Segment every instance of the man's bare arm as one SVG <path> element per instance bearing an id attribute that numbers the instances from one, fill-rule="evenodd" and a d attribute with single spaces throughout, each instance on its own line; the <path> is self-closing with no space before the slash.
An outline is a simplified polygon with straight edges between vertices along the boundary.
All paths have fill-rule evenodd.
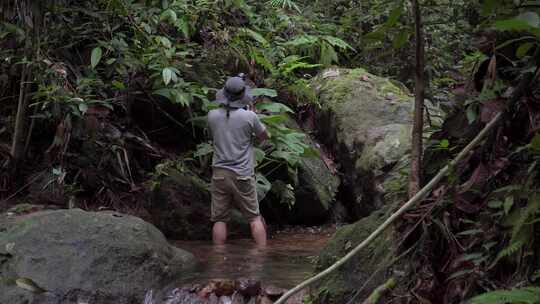
<path id="1" fill-rule="evenodd" d="M 257 137 L 262 141 L 266 140 L 271 138 L 271 137 L 270 133 L 266 130 L 264 130 L 264 131 L 260 133 Z"/>

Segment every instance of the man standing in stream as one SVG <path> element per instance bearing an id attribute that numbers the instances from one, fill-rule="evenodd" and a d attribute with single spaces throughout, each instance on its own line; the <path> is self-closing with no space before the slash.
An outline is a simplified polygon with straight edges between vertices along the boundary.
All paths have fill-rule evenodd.
<path id="1" fill-rule="evenodd" d="M 213 138 L 214 153 L 213 158 L 213 173 L 211 185 L 211 220 L 214 224 L 212 234 L 214 244 L 221 245 L 225 243 L 227 238 L 227 223 L 230 219 L 231 207 L 236 206 L 249 221 L 253 238 L 258 246 L 265 246 L 267 238 L 265 225 L 260 212 L 255 183 L 254 170 L 255 162 L 254 158 L 253 143 L 255 137 L 264 140 L 269 138 L 269 134 L 264 126 L 260 121 L 256 113 L 251 110 L 253 99 L 250 93 L 250 89 L 245 83 L 242 77 L 230 77 L 223 88 L 217 92 L 216 101 L 222 106 L 208 112 L 208 125 Z"/>

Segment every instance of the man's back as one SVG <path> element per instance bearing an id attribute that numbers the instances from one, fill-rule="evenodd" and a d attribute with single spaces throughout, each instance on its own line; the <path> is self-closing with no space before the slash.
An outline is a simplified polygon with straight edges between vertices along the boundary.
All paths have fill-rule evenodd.
<path id="1" fill-rule="evenodd" d="M 219 108 L 210 111 L 208 114 L 208 124 L 213 137 L 214 146 L 213 167 L 229 169 L 242 176 L 250 176 L 254 174 L 253 135 L 261 134 L 265 129 L 254 112 L 241 109 L 231 109 L 227 118 L 227 110 L 223 108 Z"/>

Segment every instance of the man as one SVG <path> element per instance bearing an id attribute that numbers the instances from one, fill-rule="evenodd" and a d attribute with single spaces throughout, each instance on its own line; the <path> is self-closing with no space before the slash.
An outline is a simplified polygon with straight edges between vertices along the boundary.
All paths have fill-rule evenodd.
<path id="1" fill-rule="evenodd" d="M 237 207 L 249 221 L 252 235 L 258 246 L 266 246 L 266 229 L 260 213 L 256 190 L 254 174 L 254 162 L 253 141 L 255 136 L 262 140 L 268 139 L 269 135 L 265 127 L 260 121 L 256 113 L 250 110 L 252 105 L 252 99 L 249 88 L 241 77 L 230 77 L 223 88 L 217 92 L 216 100 L 222 107 L 212 110 L 208 114 L 208 125 L 213 138 L 214 149 L 213 162 L 213 173 L 211 187 L 212 200 L 211 205 L 211 219 L 213 223 L 213 244 L 224 244 L 227 238 L 227 223 L 230 218 L 231 206 Z"/>

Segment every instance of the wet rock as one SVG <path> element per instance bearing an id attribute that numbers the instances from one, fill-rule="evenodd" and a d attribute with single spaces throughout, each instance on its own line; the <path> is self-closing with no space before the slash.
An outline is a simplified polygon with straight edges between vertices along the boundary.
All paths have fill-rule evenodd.
<path id="1" fill-rule="evenodd" d="M 213 285 L 215 286 L 214 291 L 215 293 L 218 297 L 223 296 L 231 296 L 235 291 L 235 282 L 232 280 L 224 279 L 220 279 L 222 280 L 217 280 L 213 281 Z"/>
<path id="2" fill-rule="evenodd" d="M 244 304 L 245 302 L 244 297 L 243 295 L 239 293 L 235 293 L 232 297 L 232 304 Z"/>
<path id="3" fill-rule="evenodd" d="M 330 169 L 323 159 L 323 151 L 317 148 L 318 145 L 308 136 L 305 140 L 310 146 L 319 151 L 320 157 L 301 158 L 298 169 L 298 184 L 295 190 L 296 203 L 293 207 L 293 213 L 295 217 L 301 219 L 303 224 L 319 224 L 325 220 L 330 212 L 329 212 L 335 202 L 340 182 L 338 175 Z"/>
<path id="4" fill-rule="evenodd" d="M 258 296 L 255 302 L 257 304 L 272 304 L 273 302 L 269 297 L 265 296 Z"/>
<path id="5" fill-rule="evenodd" d="M 200 290 L 199 290 L 197 294 L 202 298 L 209 298 L 211 294 L 212 295 L 213 295 L 215 288 L 215 284 L 214 284 L 211 282 Z"/>
<path id="6" fill-rule="evenodd" d="M 297 178 L 293 180 L 287 180 L 286 175 L 282 177 L 285 182 L 281 180 L 274 181 L 269 195 L 269 199 L 263 202 L 263 207 L 265 212 L 271 220 L 284 224 L 316 225 L 326 221 L 330 217 L 332 207 L 336 201 L 336 196 L 340 183 L 340 179 L 335 169 L 328 164 L 325 160 L 326 156 L 317 143 L 312 139 L 310 135 L 305 133 L 294 120 L 287 121 L 287 126 L 305 135 L 303 142 L 308 145 L 314 150 L 318 152 L 319 156 L 305 157 L 298 159 L 297 172 Z"/>
<path id="7" fill-rule="evenodd" d="M 212 224 L 210 221 L 210 204 L 211 200 L 208 183 L 186 169 L 182 172 L 177 170 L 170 169 L 165 171 L 165 176 L 161 177 L 152 193 L 151 199 L 149 203 L 146 207 L 151 216 L 151 220 L 169 239 L 192 240 L 210 239 Z M 228 226 L 230 237 L 249 237 L 249 224 L 239 213 L 235 211 Z"/>
<path id="8" fill-rule="evenodd" d="M 273 299 L 276 298 L 276 299 L 278 298 L 286 292 L 287 290 L 282 288 L 271 285 L 269 285 L 264 287 L 264 295 L 265 295 Z"/>
<path id="9" fill-rule="evenodd" d="M 237 280 L 236 287 L 239 293 L 246 297 L 253 297 L 257 295 L 261 292 L 261 282 L 257 280 L 246 278 L 242 278 Z"/>
<path id="10" fill-rule="evenodd" d="M 220 304 L 219 302 L 219 298 L 214 294 L 211 294 L 208 299 L 208 304 Z"/>
<path id="11" fill-rule="evenodd" d="M 169 245 L 161 232 L 150 224 L 138 218 L 113 212 L 87 212 L 77 209 L 69 210 L 45 211 L 19 217 L 10 225 L 0 230 L 0 272 L 4 280 L 0 280 L 0 303 L 48 303 L 41 301 L 45 294 L 52 294 L 61 299 L 70 299 L 61 303 L 75 303 L 83 301 L 90 303 L 116 304 L 142 302 L 146 291 L 161 285 L 164 281 L 173 277 L 177 278 L 196 262 L 190 253 Z M 22 277 L 48 292 L 37 294 L 11 283 Z"/>
<path id="12" fill-rule="evenodd" d="M 221 296 L 219 299 L 218 303 L 221 304 L 230 304 L 232 303 L 232 299 L 230 297 L 226 296 Z"/>
<path id="13" fill-rule="evenodd" d="M 343 194 L 351 203 L 347 206 L 356 218 L 365 216 L 385 204 L 384 193 L 376 185 L 378 180 L 383 179 L 399 160 L 410 151 L 411 143 L 410 138 L 414 103 L 412 96 L 405 91 L 402 86 L 388 79 L 372 75 L 362 69 L 338 69 L 334 68 L 325 71 L 313 80 L 311 84 L 323 109 L 316 114 L 317 124 L 315 128 L 319 139 L 328 147 L 333 147 L 333 153 L 339 161 L 343 175 Z"/>

